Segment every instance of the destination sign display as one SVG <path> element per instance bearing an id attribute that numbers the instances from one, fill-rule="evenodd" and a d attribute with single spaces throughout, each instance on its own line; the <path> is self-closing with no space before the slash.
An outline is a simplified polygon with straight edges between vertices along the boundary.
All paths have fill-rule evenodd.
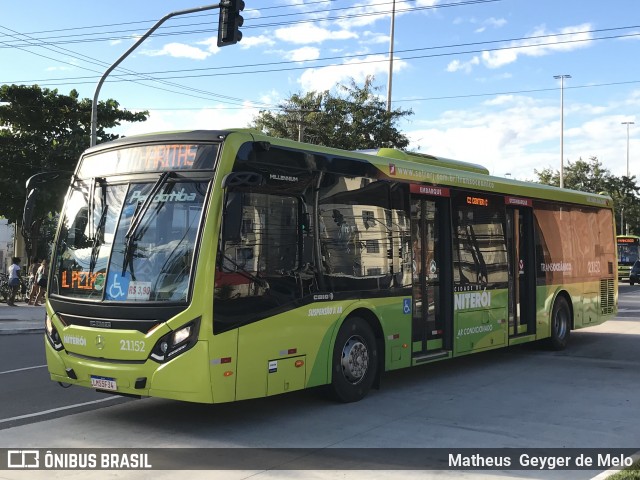
<path id="1" fill-rule="evenodd" d="M 214 145 L 179 144 L 154 144 L 150 145 L 143 145 L 111 150 L 84 157 L 81 162 L 79 173 L 80 178 L 105 176 L 115 174 L 171 171 L 186 170 L 211 170 L 213 166 L 218 146 Z"/>
<path id="2" fill-rule="evenodd" d="M 635 244 L 640 243 L 640 239 L 636 238 L 617 238 L 617 243 L 620 244 Z"/>
<path id="3" fill-rule="evenodd" d="M 467 196 L 466 199 L 466 203 L 470 205 L 481 206 L 485 207 L 489 206 L 489 200 L 486 198 L 471 196 Z"/>

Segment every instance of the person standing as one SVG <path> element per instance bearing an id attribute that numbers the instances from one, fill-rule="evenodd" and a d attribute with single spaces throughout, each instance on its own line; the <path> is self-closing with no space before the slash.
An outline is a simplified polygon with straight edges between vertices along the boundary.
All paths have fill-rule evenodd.
<path id="1" fill-rule="evenodd" d="M 9 281 L 10 293 L 9 298 L 7 304 L 10 306 L 15 306 L 15 298 L 19 288 L 20 288 L 20 265 L 21 259 L 18 257 L 13 257 L 11 266 L 9 268 Z"/>
<path id="2" fill-rule="evenodd" d="M 36 276 L 36 283 L 38 287 L 38 291 L 37 295 L 35 299 L 34 305 L 37 306 L 41 305 L 41 301 L 43 300 L 46 293 L 47 280 L 48 276 L 48 271 L 47 260 L 43 259 L 40 266 L 37 271 Z"/>
<path id="3" fill-rule="evenodd" d="M 35 303 L 35 299 L 38 291 L 37 278 L 37 271 L 40 266 L 37 257 L 29 268 L 29 282 L 30 288 L 28 300 L 29 305 L 33 305 Z"/>

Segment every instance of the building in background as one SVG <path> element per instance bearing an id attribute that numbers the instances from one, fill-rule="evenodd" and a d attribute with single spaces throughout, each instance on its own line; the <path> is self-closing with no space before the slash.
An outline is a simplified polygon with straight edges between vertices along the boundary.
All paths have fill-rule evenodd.
<path id="1" fill-rule="evenodd" d="M 14 224 L 9 224 L 7 219 L 0 219 L 0 272 L 5 273 L 8 269 L 11 262 L 11 259 L 14 255 Z"/>

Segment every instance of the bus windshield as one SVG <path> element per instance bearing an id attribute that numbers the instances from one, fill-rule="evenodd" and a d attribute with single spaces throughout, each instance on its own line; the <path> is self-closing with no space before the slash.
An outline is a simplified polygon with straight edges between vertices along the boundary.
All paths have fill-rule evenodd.
<path id="1" fill-rule="evenodd" d="M 633 265 L 636 261 L 640 259 L 639 254 L 640 247 L 638 243 L 620 243 L 620 239 L 617 246 L 618 254 L 618 263 L 621 265 L 629 266 Z"/>
<path id="2" fill-rule="evenodd" d="M 97 188 L 92 202 L 82 185 L 72 191 L 63 220 L 56 250 L 55 277 L 51 293 L 69 297 L 132 302 L 147 301 L 186 301 L 191 272 L 194 249 L 208 182 L 175 181 L 167 183 L 149 202 L 145 211 L 140 210 L 154 183 L 136 183 L 129 185 L 103 185 Z M 140 219 L 133 235 L 127 237 L 131 222 L 138 212 Z"/>
<path id="3" fill-rule="evenodd" d="M 55 248 L 50 294 L 85 300 L 127 302 L 187 302 L 189 294 L 190 281 L 194 271 L 194 254 L 206 196 L 210 180 L 205 176 L 178 175 L 168 169 L 161 173 L 132 177 L 128 182 L 120 176 L 110 184 L 109 177 L 75 178 L 62 215 L 60 230 Z"/>

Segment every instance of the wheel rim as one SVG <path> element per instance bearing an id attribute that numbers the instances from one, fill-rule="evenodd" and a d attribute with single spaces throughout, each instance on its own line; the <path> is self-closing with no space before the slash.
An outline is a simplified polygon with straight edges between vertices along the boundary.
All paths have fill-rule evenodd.
<path id="1" fill-rule="evenodd" d="M 369 354 L 368 349 L 362 338 L 358 336 L 352 336 L 346 342 L 342 350 L 341 364 L 344 377 L 350 383 L 354 385 L 360 383 L 367 373 L 369 364 Z"/>
<path id="2" fill-rule="evenodd" d="M 554 323 L 554 327 L 556 338 L 564 338 L 567 332 L 568 324 L 566 312 L 561 308 L 556 314 Z"/>

